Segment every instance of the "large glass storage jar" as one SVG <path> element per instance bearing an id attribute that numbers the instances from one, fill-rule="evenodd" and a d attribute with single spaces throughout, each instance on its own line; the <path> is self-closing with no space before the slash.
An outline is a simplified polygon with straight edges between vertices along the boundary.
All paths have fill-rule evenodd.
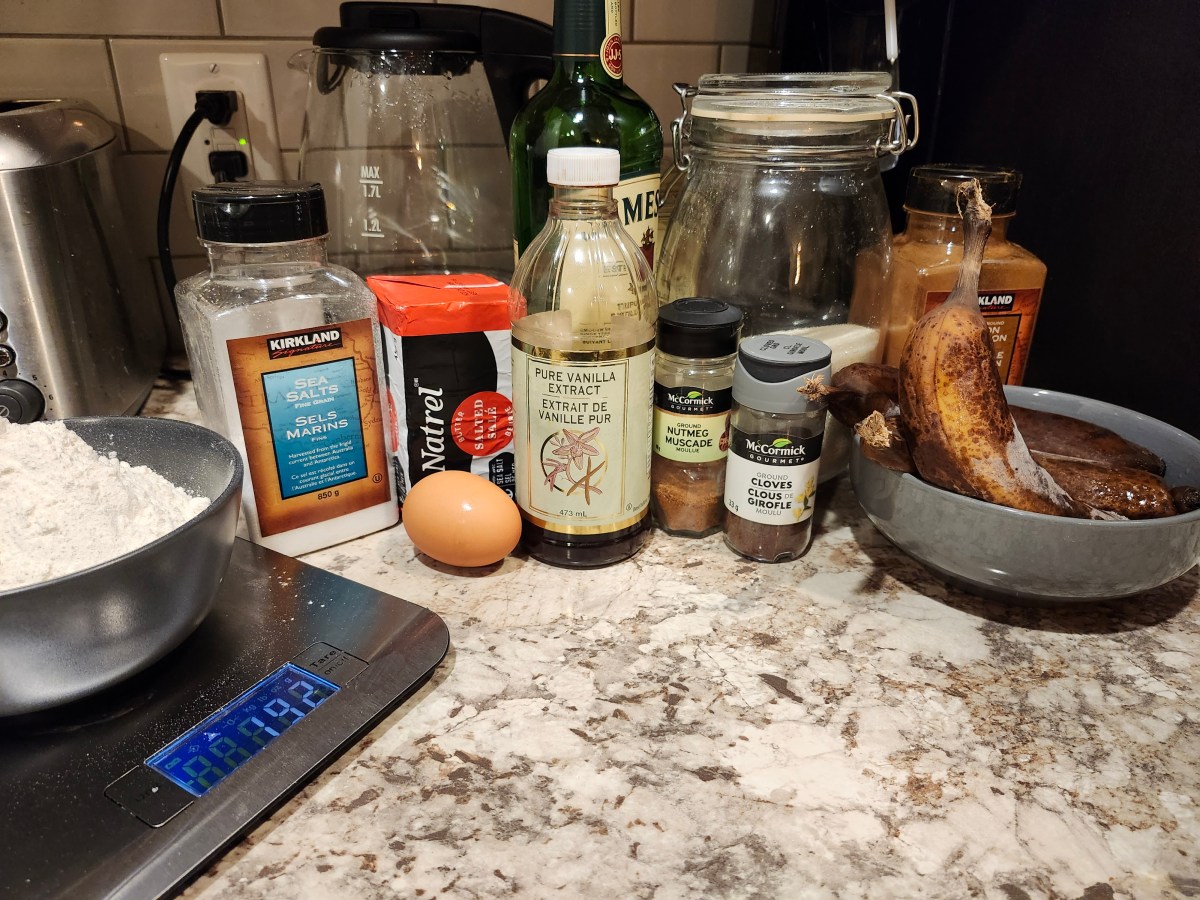
<path id="1" fill-rule="evenodd" d="M 917 106 L 911 95 L 889 90 L 890 74 L 865 72 L 761 75 L 708 75 L 701 77 L 695 98 L 675 130 L 677 145 L 687 141 L 688 153 L 676 152 L 677 165 L 686 170 L 685 184 L 673 212 L 656 272 L 661 304 L 689 296 L 706 296 L 740 306 L 745 316 L 744 334 L 793 333 L 814 337 L 831 347 L 833 371 L 854 362 L 880 360 L 889 288 L 892 231 L 880 172 L 917 143 Z M 831 425 L 820 477 L 825 479 L 845 469 L 847 435 Z M 911 120 L 900 101 L 911 104 Z"/>

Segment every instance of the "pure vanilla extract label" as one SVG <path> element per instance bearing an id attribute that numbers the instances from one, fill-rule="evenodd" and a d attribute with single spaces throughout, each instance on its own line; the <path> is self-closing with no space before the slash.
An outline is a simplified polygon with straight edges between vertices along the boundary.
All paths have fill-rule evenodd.
<path id="1" fill-rule="evenodd" d="M 803 439 L 786 434 L 759 433 L 751 434 L 732 427 L 726 475 L 725 500 L 726 508 L 742 519 L 766 525 L 791 525 L 805 520 L 813 514 L 823 434 Z"/>
<path id="2" fill-rule="evenodd" d="M 239 338 L 226 343 L 261 534 L 268 536 L 337 517 L 387 501 L 390 491 L 382 402 L 377 389 L 374 328 L 369 318 L 280 333 Z"/>
<path id="3" fill-rule="evenodd" d="M 514 439 L 517 451 L 516 500 L 526 517 L 545 529 L 566 534 L 604 534 L 627 527 L 641 520 L 649 504 L 652 401 L 653 344 L 573 358 L 574 354 L 544 354 L 513 341 Z"/>
<path id="4" fill-rule="evenodd" d="M 1031 344 L 1042 292 L 1039 288 L 979 292 L 979 307 L 987 323 L 1001 380 L 1007 384 L 1018 385 L 1022 384 Z M 950 291 L 932 291 L 927 293 L 924 313 L 942 304 L 950 295 Z"/>
<path id="5" fill-rule="evenodd" d="M 655 395 L 653 452 L 663 458 L 681 462 L 699 463 L 714 462 L 725 458 L 728 446 L 729 413 L 732 403 L 732 388 L 709 390 L 693 386 L 668 386 L 655 382 Z"/>

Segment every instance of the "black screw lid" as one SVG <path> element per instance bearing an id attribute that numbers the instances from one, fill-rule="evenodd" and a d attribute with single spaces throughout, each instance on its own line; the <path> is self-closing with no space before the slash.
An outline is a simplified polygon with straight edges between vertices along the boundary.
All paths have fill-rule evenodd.
<path id="1" fill-rule="evenodd" d="M 193 191 L 192 196 L 198 235 L 202 240 L 230 244 L 258 244 L 287 242 L 321 237 L 328 233 L 324 195 L 321 185 L 315 182 L 261 182 L 222 182 Z"/>
<path id="2" fill-rule="evenodd" d="M 703 359 L 727 356 L 736 353 L 743 315 L 740 309 L 724 302 L 708 298 L 693 297 L 679 299 L 659 308 L 657 345 L 661 351 L 678 357 Z"/>
<path id="3" fill-rule="evenodd" d="M 992 206 L 993 215 L 1010 215 L 1015 212 L 1017 195 L 1022 181 L 1021 173 L 1012 168 L 971 165 L 942 164 L 915 166 L 911 171 L 906 193 L 905 205 L 908 209 L 920 212 L 959 216 L 957 189 L 960 184 L 972 178 L 978 179 L 986 202 Z"/>

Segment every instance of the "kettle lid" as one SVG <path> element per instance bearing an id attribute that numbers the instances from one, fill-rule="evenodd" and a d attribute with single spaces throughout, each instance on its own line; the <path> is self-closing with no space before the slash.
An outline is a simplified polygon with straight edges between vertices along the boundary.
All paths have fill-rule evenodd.
<path id="1" fill-rule="evenodd" d="M 340 25 L 317 29 L 312 42 L 319 48 L 351 50 L 355 49 L 403 52 L 454 52 L 479 53 L 481 49 L 478 8 L 440 8 L 430 3 L 346 2 L 339 7 Z"/>
<path id="2" fill-rule="evenodd" d="M 0 99 L 0 171 L 26 169 L 59 164 L 86 155 L 115 140 L 115 131 L 95 107 L 84 101 L 64 99 L 44 100 L 24 100 Z"/>

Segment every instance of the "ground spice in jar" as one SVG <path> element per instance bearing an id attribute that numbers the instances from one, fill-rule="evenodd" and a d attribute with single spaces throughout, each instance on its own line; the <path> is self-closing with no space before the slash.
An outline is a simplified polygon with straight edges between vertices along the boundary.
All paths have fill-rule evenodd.
<path id="1" fill-rule="evenodd" d="M 724 487 L 734 360 L 742 317 L 740 310 L 726 303 L 704 298 L 683 298 L 660 308 L 658 323 L 658 353 L 656 359 L 654 424 L 651 475 L 651 509 L 657 526 L 671 535 L 698 537 L 720 530 L 724 515 Z"/>
<path id="2" fill-rule="evenodd" d="M 825 417 L 825 402 L 816 391 L 805 390 L 817 382 L 829 384 L 831 352 L 824 343 L 803 337 L 777 334 L 751 337 L 740 344 L 735 368 L 725 495 L 726 517 L 724 525 L 726 545 L 739 554 L 758 561 L 777 562 L 799 558 L 809 549 Z"/>

